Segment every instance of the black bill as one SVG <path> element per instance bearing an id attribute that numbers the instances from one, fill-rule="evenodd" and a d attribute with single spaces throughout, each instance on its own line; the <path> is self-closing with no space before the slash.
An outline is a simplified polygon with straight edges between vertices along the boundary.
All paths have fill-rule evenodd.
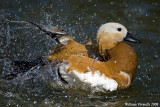
<path id="1" fill-rule="evenodd" d="M 126 37 L 123 39 L 126 41 L 137 43 L 141 43 L 141 41 L 133 37 L 132 37 L 130 33 L 127 33 Z"/>

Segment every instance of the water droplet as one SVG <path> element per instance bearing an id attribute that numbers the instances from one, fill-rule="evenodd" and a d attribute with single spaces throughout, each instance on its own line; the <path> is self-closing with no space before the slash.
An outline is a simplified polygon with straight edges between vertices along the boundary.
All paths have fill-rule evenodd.
<path id="1" fill-rule="evenodd" d="M 112 5 L 115 3 L 111 2 L 109 3 Z"/>
<path id="2" fill-rule="evenodd" d="M 89 2 L 92 2 L 92 0 L 89 0 Z"/>
<path id="3" fill-rule="evenodd" d="M 139 70 L 141 67 L 139 64 L 138 66 Z"/>
<path id="4" fill-rule="evenodd" d="M 94 17 L 98 16 L 96 15 L 98 14 L 94 13 Z"/>
<path id="5" fill-rule="evenodd" d="M 35 104 L 38 102 L 36 101 L 32 102 Z"/>
<path id="6" fill-rule="evenodd" d="M 154 55 L 155 58 L 158 58 L 158 55 Z"/>
<path id="7" fill-rule="evenodd" d="M 128 13 L 128 17 L 131 17 L 133 15 L 129 14 Z"/>
<path id="8" fill-rule="evenodd" d="M 19 8 L 18 11 L 21 12 L 22 12 L 22 8 Z"/>

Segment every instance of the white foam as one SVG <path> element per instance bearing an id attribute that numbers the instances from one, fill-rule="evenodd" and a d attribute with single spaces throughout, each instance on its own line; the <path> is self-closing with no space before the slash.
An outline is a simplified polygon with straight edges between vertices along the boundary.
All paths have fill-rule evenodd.
<path id="1" fill-rule="evenodd" d="M 59 66 L 59 73 L 60 73 L 62 78 L 66 81 L 72 83 L 70 82 L 74 82 L 74 78 L 72 78 L 70 72 L 67 73 L 68 68 L 70 67 L 69 64 L 65 63 L 61 63 Z"/>

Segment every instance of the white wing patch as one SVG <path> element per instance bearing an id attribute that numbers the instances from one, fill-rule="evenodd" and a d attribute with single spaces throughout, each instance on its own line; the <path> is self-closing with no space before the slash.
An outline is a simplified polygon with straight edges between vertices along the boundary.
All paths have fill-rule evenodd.
<path id="1" fill-rule="evenodd" d="M 72 83 L 75 82 L 75 78 L 77 81 L 77 79 L 83 83 L 88 84 L 92 87 L 97 88 L 95 89 L 100 91 L 103 90 L 107 90 L 112 91 L 117 90 L 118 84 L 115 80 L 105 77 L 104 74 L 102 75 L 98 72 L 100 71 L 96 71 L 93 75 L 93 71 L 88 67 L 86 68 L 91 72 L 81 73 L 80 73 L 74 70 L 68 72 L 68 73 L 66 72 L 69 67 L 69 65 L 63 64 L 61 64 L 60 68 L 59 66 L 60 70 L 59 68 L 62 78 L 65 79 L 68 83 Z"/>
<path id="2" fill-rule="evenodd" d="M 118 84 L 115 80 L 111 79 L 108 78 L 104 76 L 104 74 L 102 75 L 98 72 L 100 71 L 96 71 L 94 74 L 91 72 L 83 73 L 79 73 L 79 72 L 72 70 L 74 71 L 72 71 L 74 75 L 80 79 L 80 81 L 81 81 L 83 82 L 91 85 L 91 87 L 95 87 L 99 89 L 100 90 L 102 89 L 103 91 L 103 89 L 111 91 L 117 90 Z"/>

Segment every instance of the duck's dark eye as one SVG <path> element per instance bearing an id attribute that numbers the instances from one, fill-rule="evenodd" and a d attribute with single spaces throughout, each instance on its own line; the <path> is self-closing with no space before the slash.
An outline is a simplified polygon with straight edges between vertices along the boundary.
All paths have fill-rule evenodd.
<path id="1" fill-rule="evenodd" d="M 119 31 L 123 30 L 121 28 L 117 28 L 118 32 Z"/>

